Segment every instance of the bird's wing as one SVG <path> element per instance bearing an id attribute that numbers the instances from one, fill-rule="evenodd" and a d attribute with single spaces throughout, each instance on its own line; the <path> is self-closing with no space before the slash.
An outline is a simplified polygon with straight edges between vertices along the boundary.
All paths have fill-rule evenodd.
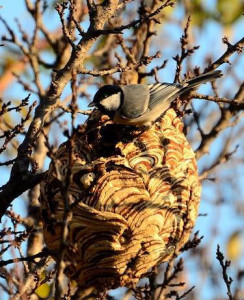
<path id="1" fill-rule="evenodd" d="M 162 112 L 167 109 L 170 105 L 172 101 L 182 94 L 194 88 L 196 88 L 200 85 L 207 82 L 212 81 L 222 76 L 221 71 L 210 71 L 212 72 L 205 73 L 199 76 L 189 80 L 185 81 L 181 84 L 160 83 L 148 85 L 149 89 L 150 97 L 148 106 L 150 111 L 156 107 L 162 109 Z"/>
<path id="2" fill-rule="evenodd" d="M 123 92 L 123 103 L 120 110 L 120 115 L 123 117 L 131 119 L 137 118 L 147 111 L 149 103 L 149 94 L 148 85 L 144 84 L 135 84 L 131 85 L 127 85 L 121 86 L 121 88 Z"/>
<path id="3" fill-rule="evenodd" d="M 182 89 L 183 86 L 178 84 L 162 83 L 156 83 L 158 84 L 154 84 L 148 85 L 150 95 L 148 108 L 151 110 L 158 106 L 160 107 L 162 106 L 168 108 L 173 100 L 178 96 L 178 92 Z"/>

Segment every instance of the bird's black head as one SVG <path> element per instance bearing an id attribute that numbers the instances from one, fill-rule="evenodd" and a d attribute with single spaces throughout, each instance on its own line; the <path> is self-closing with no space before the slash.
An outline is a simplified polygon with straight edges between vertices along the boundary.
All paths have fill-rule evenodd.
<path id="1" fill-rule="evenodd" d="M 93 100 L 88 106 L 90 107 L 95 106 L 100 110 L 105 113 L 111 113 L 116 112 L 121 105 L 122 105 L 123 99 L 123 94 L 122 90 L 119 86 L 113 85 L 106 85 L 102 87 L 96 92 L 96 93 Z"/>

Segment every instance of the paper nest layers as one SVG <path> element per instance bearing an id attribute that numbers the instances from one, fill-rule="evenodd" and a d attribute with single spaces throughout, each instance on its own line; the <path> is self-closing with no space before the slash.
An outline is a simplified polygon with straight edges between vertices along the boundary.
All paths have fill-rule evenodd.
<path id="1" fill-rule="evenodd" d="M 67 173 L 70 167 L 71 175 L 71 181 L 66 194 L 70 203 L 69 208 L 68 233 L 65 251 L 66 275 L 70 278 L 76 280 L 79 285 L 85 287 L 92 286 L 106 288 L 115 288 L 119 286 L 134 286 L 143 275 L 159 263 L 167 261 L 183 246 L 188 239 L 195 222 L 197 215 L 200 196 L 200 186 L 198 178 L 195 156 L 183 133 L 183 124 L 172 108 L 166 114 L 147 131 L 137 135 L 124 137 L 123 127 L 112 125 L 107 117 L 94 112 L 89 119 L 88 125 L 84 125 L 78 133 L 74 135 L 72 155 L 69 142 L 62 144 L 56 154 L 56 158 L 51 164 L 48 172 L 41 186 L 41 196 L 44 236 L 47 247 L 55 254 L 59 250 L 62 232 L 64 205 L 63 195 L 60 189 L 61 182 L 65 183 Z M 121 136 L 117 138 L 118 131 Z"/>

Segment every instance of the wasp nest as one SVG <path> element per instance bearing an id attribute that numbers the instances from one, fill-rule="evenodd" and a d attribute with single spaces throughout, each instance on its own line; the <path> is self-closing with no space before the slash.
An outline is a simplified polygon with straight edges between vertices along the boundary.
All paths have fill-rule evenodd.
<path id="1" fill-rule="evenodd" d="M 196 219 L 200 195 L 200 188 L 195 157 L 194 153 L 188 143 L 183 132 L 183 124 L 172 108 L 165 115 L 148 130 L 143 132 L 133 132 L 131 128 L 113 124 L 106 116 L 101 116 L 98 111 L 93 112 L 88 121 L 73 137 L 73 143 L 69 141 L 61 145 L 49 169 L 41 188 L 41 198 L 45 243 L 54 255 L 59 251 L 65 207 L 61 184 L 66 181 L 68 172 L 71 179 L 66 191 L 69 201 L 69 211 L 71 216 L 68 220 L 68 233 L 64 257 L 66 264 L 65 272 L 68 277 L 77 281 L 80 286 L 87 287 L 91 286 L 107 288 L 115 288 L 119 286 L 131 286 L 137 283 L 140 278 L 153 267 L 172 258 L 175 252 L 179 250 L 188 239 Z"/>

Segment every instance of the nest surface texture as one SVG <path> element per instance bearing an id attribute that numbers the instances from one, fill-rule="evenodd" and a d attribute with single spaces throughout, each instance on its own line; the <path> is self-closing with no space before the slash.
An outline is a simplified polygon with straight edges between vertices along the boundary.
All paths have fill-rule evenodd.
<path id="1" fill-rule="evenodd" d="M 195 155 L 187 141 L 183 131 L 183 123 L 177 116 L 174 110 L 170 108 L 165 115 L 148 130 L 139 134 L 128 130 L 123 126 L 115 125 L 105 116 L 96 111 L 91 115 L 87 123 L 81 126 L 79 131 L 73 136 L 72 141 L 68 141 L 60 146 L 41 186 L 41 201 L 45 242 L 54 255 L 59 251 L 63 225 L 65 207 L 68 200 L 68 233 L 66 238 L 65 259 L 66 265 L 65 272 L 68 277 L 77 281 L 80 286 L 93 286 L 107 288 L 115 288 L 119 286 L 133 286 L 153 267 L 172 258 L 175 253 L 186 243 L 196 220 L 200 196 L 200 190 Z"/>

